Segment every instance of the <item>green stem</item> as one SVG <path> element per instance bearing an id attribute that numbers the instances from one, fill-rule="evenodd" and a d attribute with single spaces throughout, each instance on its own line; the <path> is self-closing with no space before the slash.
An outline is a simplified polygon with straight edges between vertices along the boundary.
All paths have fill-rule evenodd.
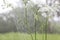
<path id="1" fill-rule="evenodd" d="M 47 40 L 47 33 L 48 21 L 48 16 L 46 19 L 45 31 L 45 40 Z"/>

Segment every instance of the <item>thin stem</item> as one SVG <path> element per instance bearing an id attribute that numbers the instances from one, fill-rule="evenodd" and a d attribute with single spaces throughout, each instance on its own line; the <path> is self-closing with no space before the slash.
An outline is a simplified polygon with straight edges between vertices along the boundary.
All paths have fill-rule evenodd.
<path id="1" fill-rule="evenodd" d="M 35 21 L 35 40 L 36 40 L 36 19 Z"/>
<path id="2" fill-rule="evenodd" d="M 47 40 L 47 33 L 48 21 L 48 16 L 46 19 L 45 31 L 45 40 Z"/>

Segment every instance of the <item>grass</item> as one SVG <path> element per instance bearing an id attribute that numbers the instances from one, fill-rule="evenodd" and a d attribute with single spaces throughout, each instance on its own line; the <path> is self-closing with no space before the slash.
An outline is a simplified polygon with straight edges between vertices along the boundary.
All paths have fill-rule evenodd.
<path id="1" fill-rule="evenodd" d="M 0 32 L 0 40 L 32 40 L 32 39 L 30 34 L 22 33 L 9 33 L 1 34 Z M 47 40 L 60 40 L 60 34 L 48 34 Z M 44 40 L 44 34 L 37 34 L 37 40 Z M 33 40 L 35 40 L 34 35 L 35 34 L 32 34 L 33 38 Z"/>

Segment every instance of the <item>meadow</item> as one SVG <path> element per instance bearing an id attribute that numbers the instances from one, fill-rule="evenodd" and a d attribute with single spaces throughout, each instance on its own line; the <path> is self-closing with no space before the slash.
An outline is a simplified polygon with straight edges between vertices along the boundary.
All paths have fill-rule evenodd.
<path id="1" fill-rule="evenodd" d="M 4 34 L 0 33 L 0 40 L 32 40 L 32 38 L 30 34 L 24 33 L 4 33 L 6 34 L 2 33 Z M 47 40 L 60 40 L 60 34 L 46 34 L 48 35 Z M 44 34 L 37 34 L 36 37 L 37 35 L 37 40 L 46 40 L 44 38 Z M 33 40 L 35 40 L 35 36 L 36 35 L 32 34 L 33 38 Z"/>

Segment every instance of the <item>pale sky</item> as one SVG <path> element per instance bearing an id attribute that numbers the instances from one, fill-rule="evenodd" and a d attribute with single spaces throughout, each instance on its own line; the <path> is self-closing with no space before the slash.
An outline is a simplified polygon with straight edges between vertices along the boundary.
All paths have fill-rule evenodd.
<path id="1" fill-rule="evenodd" d="M 10 7 L 7 8 L 7 6 L 4 4 L 3 0 L 0 0 L 0 15 L 1 13 L 9 12 L 11 10 L 13 9 Z M 23 4 L 19 3 L 19 0 L 6 0 L 6 2 L 8 5 L 9 3 L 12 4 L 13 7 L 15 8 L 18 7 L 18 4 L 20 5 L 20 7 L 23 7 L 21 5 Z M 2 6 L 2 5 L 4 5 Z M 5 8 L 3 9 L 3 8 Z M 17 4 L 18 3 L 18 4 Z"/>
<path id="2" fill-rule="evenodd" d="M 10 7 L 7 8 L 5 4 L 3 2 L 3 0 L 0 0 L 0 10 L 0 14 L 3 13 L 8 12 L 12 10 L 12 8 Z M 20 0 L 20 3 L 19 0 L 6 0 L 6 3 L 9 4 L 9 3 L 12 4 L 12 5 L 14 8 L 19 6 L 22 7 L 22 1 Z M 30 0 L 32 1 L 36 4 L 46 4 L 46 0 Z M 60 19 L 60 18 L 59 18 L 55 16 L 53 19 L 56 21 L 59 21 Z M 1 6 L 1 5 L 5 5 L 3 6 Z M 2 8 L 4 7 L 4 9 Z"/>
<path id="3" fill-rule="evenodd" d="M 41 4 L 39 3 L 43 4 L 46 4 L 46 0 L 30 0 L 32 1 L 36 4 Z"/>
<path id="4" fill-rule="evenodd" d="M 0 7 L 0 14 L 3 13 L 7 12 L 11 10 L 13 9 L 10 7 L 7 8 L 3 1 L 4 0 L 0 0 Z M 5 0 L 8 5 L 9 3 L 12 4 L 12 5 L 14 8 L 18 6 L 22 7 L 22 6 L 21 2 L 20 4 L 21 0 L 20 1 L 19 3 L 19 0 Z M 41 3 L 45 4 L 45 0 L 30 0 L 32 1 L 36 4 Z M 5 5 L 3 6 L 1 6 L 1 5 Z M 4 9 L 2 8 L 4 7 Z"/>

